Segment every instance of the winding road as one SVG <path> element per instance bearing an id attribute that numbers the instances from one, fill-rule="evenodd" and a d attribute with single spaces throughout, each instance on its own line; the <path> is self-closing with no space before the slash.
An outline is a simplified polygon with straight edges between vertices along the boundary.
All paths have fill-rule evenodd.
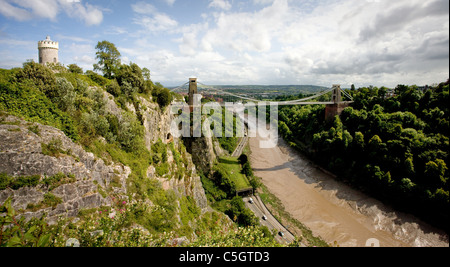
<path id="1" fill-rule="evenodd" d="M 290 233 L 280 222 L 273 217 L 262 201 L 259 196 L 255 196 L 242 198 L 247 208 L 249 208 L 255 215 L 258 218 L 261 225 L 268 227 L 269 230 L 274 230 L 278 233 L 275 237 L 278 243 L 285 244 L 290 244 L 295 240 L 295 236 Z M 249 200 L 252 199 L 252 201 Z"/>

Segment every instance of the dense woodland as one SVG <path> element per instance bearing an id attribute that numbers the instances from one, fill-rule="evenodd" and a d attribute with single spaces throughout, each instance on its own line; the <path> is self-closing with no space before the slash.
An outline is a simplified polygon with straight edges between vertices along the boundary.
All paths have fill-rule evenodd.
<path id="1" fill-rule="evenodd" d="M 448 168 L 449 136 L 449 81 L 438 85 L 422 88 L 415 86 L 397 85 L 394 96 L 388 97 L 388 88 L 366 87 L 347 91 L 356 101 L 332 121 L 325 121 L 325 106 L 282 106 L 279 111 L 279 128 L 282 135 L 292 146 L 301 150 L 322 166 L 337 175 L 340 179 L 401 210 L 412 213 L 429 222 L 448 231 L 449 219 L 449 172 Z"/>

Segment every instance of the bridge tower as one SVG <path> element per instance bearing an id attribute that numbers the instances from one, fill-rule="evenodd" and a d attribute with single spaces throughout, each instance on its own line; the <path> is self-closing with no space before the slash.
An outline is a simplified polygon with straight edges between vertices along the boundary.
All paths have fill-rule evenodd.
<path id="1" fill-rule="evenodd" d="M 190 111 L 193 112 L 194 102 L 194 95 L 198 93 L 197 82 L 197 78 L 190 78 L 189 81 L 189 103 Z"/>
<path id="2" fill-rule="evenodd" d="M 340 115 L 345 108 L 349 106 L 349 104 L 345 102 L 342 102 L 341 87 L 340 85 L 333 85 L 333 87 L 332 100 L 333 104 L 327 104 L 326 107 L 325 114 L 325 118 L 327 121 L 334 120 L 334 119 L 336 115 Z"/>

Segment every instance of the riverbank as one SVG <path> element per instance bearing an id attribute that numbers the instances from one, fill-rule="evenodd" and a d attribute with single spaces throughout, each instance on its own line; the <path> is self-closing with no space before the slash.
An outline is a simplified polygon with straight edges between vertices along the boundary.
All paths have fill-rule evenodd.
<path id="1" fill-rule="evenodd" d="M 333 179 L 332 175 L 323 172 L 307 159 L 296 151 L 294 151 L 280 138 L 277 147 L 266 149 L 259 148 L 262 137 L 250 138 L 250 148 L 252 152 L 250 158 L 255 175 L 262 178 L 264 184 L 282 203 L 285 208 L 294 218 L 303 223 L 312 230 L 313 234 L 322 237 L 327 243 L 347 247 L 358 247 L 365 246 L 368 241 L 378 240 L 382 247 L 410 247 L 421 246 L 448 247 L 448 236 L 444 233 L 429 226 L 409 215 L 392 210 L 380 202 L 361 193 Z"/>

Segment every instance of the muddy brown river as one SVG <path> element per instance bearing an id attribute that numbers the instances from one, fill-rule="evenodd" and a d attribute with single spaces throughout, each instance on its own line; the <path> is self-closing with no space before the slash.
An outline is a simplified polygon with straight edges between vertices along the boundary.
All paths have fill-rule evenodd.
<path id="1" fill-rule="evenodd" d="M 280 199 L 289 213 L 312 230 L 314 234 L 320 236 L 328 243 L 337 242 L 340 247 L 361 247 L 379 242 L 380 247 L 449 247 L 448 237 L 445 233 L 426 224 L 414 217 L 391 209 L 380 202 L 361 193 L 333 179 L 332 175 L 325 173 L 303 156 L 290 148 L 280 139 L 276 147 L 270 148 L 260 148 L 260 142 L 262 137 L 250 138 L 251 160 L 255 175 L 260 177 L 269 190 Z"/>

